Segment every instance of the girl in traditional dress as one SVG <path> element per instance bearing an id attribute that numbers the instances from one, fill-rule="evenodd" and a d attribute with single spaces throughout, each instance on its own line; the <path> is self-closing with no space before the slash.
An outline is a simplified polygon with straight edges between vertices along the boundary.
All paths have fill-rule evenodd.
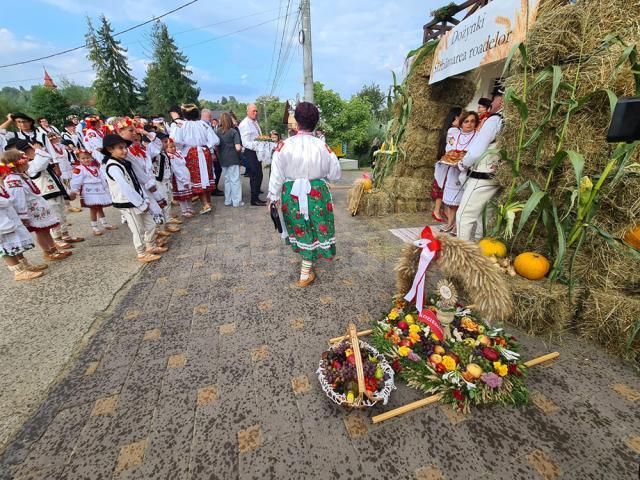
<path id="1" fill-rule="evenodd" d="M 196 105 L 186 103 L 181 108 L 184 121 L 180 124 L 174 123 L 171 129 L 171 137 L 186 160 L 186 164 L 189 169 L 193 193 L 198 195 L 203 205 L 200 214 L 208 213 L 212 210 L 211 203 L 211 193 L 216 187 L 213 170 L 213 160 L 211 152 L 219 143 L 219 139 L 209 124 L 200 119 L 200 113 Z"/>
<path id="2" fill-rule="evenodd" d="M 189 170 L 186 165 L 186 161 L 182 155 L 177 149 L 173 139 L 169 138 L 166 147 L 166 152 L 169 156 L 172 174 L 172 187 L 173 199 L 179 203 L 182 216 L 188 218 L 192 218 L 195 214 L 193 209 L 191 200 L 193 195 Z"/>
<path id="3" fill-rule="evenodd" d="M 86 148 L 91 152 L 94 159 L 100 164 L 102 163 L 104 156 L 101 151 L 103 138 L 104 137 L 103 124 L 102 120 L 96 115 L 94 115 L 89 117 L 85 118 L 85 127 L 83 131 L 84 135 L 83 140 L 82 140 Z"/>
<path id="4" fill-rule="evenodd" d="M 432 213 L 432 218 L 438 222 L 447 222 L 447 219 L 442 217 L 442 212 L 444 188 L 444 180 L 448 166 L 442 164 L 437 162 L 435 166 L 434 180 L 432 185 L 431 196 L 435 203 Z M 437 161 L 445 155 L 447 146 L 452 142 L 454 131 L 458 131 L 458 122 L 462 111 L 462 107 L 453 107 L 448 114 L 441 132 L 438 147 Z"/>
<path id="5" fill-rule="evenodd" d="M 173 217 L 171 212 L 173 196 L 172 193 L 172 177 L 170 159 L 166 151 L 166 147 L 168 144 L 169 135 L 162 133 L 156 133 L 156 138 L 160 145 L 161 150 L 152 158 L 152 172 L 155 179 L 157 188 L 160 193 L 166 200 L 166 204 L 163 209 L 164 223 L 160 226 L 159 230 L 170 234 L 182 231 L 177 224 L 182 223 L 179 219 Z"/>
<path id="6" fill-rule="evenodd" d="M 35 279 L 43 275 L 47 265 L 31 265 L 22 254 L 34 247 L 33 239 L 24 225 L 13 205 L 13 198 L 3 184 L 5 177 L 12 174 L 12 169 L 0 162 L 0 255 L 9 269 L 14 275 L 15 281 L 23 281 Z"/>
<path id="7" fill-rule="evenodd" d="M 444 158 L 438 162 L 441 166 L 440 175 L 444 174 L 444 178 L 440 177 L 439 181 L 444 185 L 443 201 L 447 218 L 447 224 L 440 230 L 455 235 L 456 212 L 461 200 L 463 187 L 459 177 L 460 172 L 456 164 L 447 163 Z M 477 134 L 476 128 L 479 122 L 477 112 L 465 112 L 461 114 L 459 122 L 460 129 L 454 127 L 449 130 L 445 156 L 450 153 L 458 156 L 460 160 Z"/>
<path id="8" fill-rule="evenodd" d="M 81 149 L 75 152 L 80 164 L 73 171 L 70 187 L 73 192 L 80 195 L 81 201 L 81 206 L 89 209 L 90 219 L 92 231 L 95 236 L 100 236 L 104 233 L 102 229 L 109 230 L 114 230 L 118 228 L 112 225 L 107 222 L 103 208 L 111 206 L 112 203 L 106 178 L 100 166 L 95 164 L 95 161 L 90 151 Z"/>
<path id="9" fill-rule="evenodd" d="M 13 171 L 4 177 L 4 187 L 13 198 L 13 205 L 20 218 L 28 231 L 35 234 L 36 241 L 43 251 L 45 260 L 63 260 L 73 253 L 69 251 L 59 251 L 51 235 L 50 230 L 59 226 L 59 221 L 50 208 L 39 189 L 26 173 L 29 166 L 28 158 L 21 151 L 11 150 L 4 153 L 2 163 Z"/>
<path id="10" fill-rule="evenodd" d="M 310 102 L 302 102 L 296 107 L 295 118 L 299 127 L 298 134 L 285 140 L 274 152 L 269 187 L 269 197 L 270 203 L 280 204 L 288 235 L 288 241 L 295 252 L 300 254 L 302 258 L 299 286 L 303 287 L 312 283 L 317 276 L 312 270 L 313 262 L 319 258 L 332 259 L 336 253 L 333 207 L 332 199 L 325 180 L 334 181 L 341 177 L 341 168 L 337 157 L 323 141 L 315 137 L 312 133 L 319 119 L 318 109 Z"/>

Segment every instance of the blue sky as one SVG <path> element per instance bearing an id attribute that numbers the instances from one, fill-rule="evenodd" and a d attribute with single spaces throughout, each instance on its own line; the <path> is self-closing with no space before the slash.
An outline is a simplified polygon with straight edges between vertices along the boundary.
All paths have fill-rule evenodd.
<path id="1" fill-rule="evenodd" d="M 177 43 L 188 57 L 203 98 L 210 99 L 233 95 L 240 100 L 248 101 L 273 89 L 274 43 L 277 57 L 282 36 L 283 18 L 288 0 L 199 0 L 198 2 L 164 18 Z M 311 0 L 315 79 L 348 98 L 364 84 L 375 82 L 386 88 L 390 81 L 392 69 L 400 73 L 406 52 L 421 44 L 423 24 L 429 20 L 431 11 L 449 0 L 404 0 L 396 2 L 377 0 L 351 0 L 347 1 Z M 64 0 L 24 0 L 11 3 L 11 21 L 0 27 L 0 65 L 42 56 L 82 44 L 86 29 L 85 16 L 95 19 L 103 12 L 110 20 L 116 32 L 181 5 L 187 0 L 120 0 L 115 2 Z M 89 85 L 93 77 L 85 51 L 81 50 L 40 62 L 0 70 L 0 86 L 28 86 L 41 82 L 43 63 L 56 82 L 62 75 L 80 84 Z M 300 47 L 294 37 L 288 63 L 283 65 L 274 93 L 282 98 L 293 98 L 302 91 L 302 57 Z M 150 24 L 118 37 L 128 49 L 129 63 L 139 80 L 143 79 L 149 52 Z M 291 0 L 291 11 L 297 11 L 298 0 Z M 290 27 L 295 20 L 295 13 L 288 20 Z M 218 40 L 214 37 L 231 34 Z"/>

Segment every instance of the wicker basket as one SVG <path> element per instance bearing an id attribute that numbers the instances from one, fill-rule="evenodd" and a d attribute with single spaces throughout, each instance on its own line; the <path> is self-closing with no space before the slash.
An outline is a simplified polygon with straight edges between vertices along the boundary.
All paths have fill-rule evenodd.
<path id="1" fill-rule="evenodd" d="M 356 328 L 354 324 L 349 324 L 348 333 L 345 341 L 349 342 L 350 346 L 353 350 L 356 362 L 356 367 L 358 387 L 358 393 L 353 402 L 348 402 L 347 397 L 345 393 L 341 394 L 335 391 L 332 386 L 326 379 L 325 375 L 324 360 L 321 360 L 317 372 L 319 381 L 322 388 L 326 395 L 333 401 L 339 405 L 344 405 L 350 408 L 364 408 L 371 407 L 381 401 L 386 405 L 392 391 L 396 388 L 394 382 L 394 373 L 393 369 L 383 355 L 378 352 L 374 347 L 366 343 L 358 338 Z M 385 375 L 386 379 L 384 382 L 383 387 L 374 394 L 366 390 L 364 376 L 361 354 L 361 349 L 378 359 L 378 363 Z M 342 342 L 338 342 L 330 347 L 331 350 Z"/>

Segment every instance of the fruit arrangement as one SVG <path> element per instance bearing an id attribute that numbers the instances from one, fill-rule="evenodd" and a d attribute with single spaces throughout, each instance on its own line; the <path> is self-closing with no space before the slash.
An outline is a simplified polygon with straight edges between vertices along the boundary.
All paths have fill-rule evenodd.
<path id="1" fill-rule="evenodd" d="M 517 351 L 519 347 L 515 338 L 507 334 L 500 328 L 492 328 L 472 312 L 458 305 L 452 322 L 449 326 L 452 332 L 451 337 L 440 340 L 421 319 L 413 305 L 397 297 L 390 312 L 373 326 L 373 344 L 392 362 L 393 370 L 411 386 L 429 394 L 442 394 L 442 401 L 453 405 L 461 411 L 469 411 L 472 406 L 496 403 L 506 405 L 520 405 L 528 403 L 528 391 L 524 382 L 526 370 Z M 429 297 L 430 309 L 435 310 L 436 294 Z"/>
<path id="2" fill-rule="evenodd" d="M 322 354 L 317 374 L 321 385 L 326 394 L 337 404 L 342 404 L 352 407 L 369 407 L 381 400 L 386 405 L 391 391 L 395 389 L 394 380 L 394 371 L 385 358 L 374 348 L 359 339 L 359 351 L 353 348 L 351 340 L 345 340 L 332 346 Z M 364 391 L 360 392 L 358 378 L 356 356 L 359 352 L 362 366 Z"/>
<path id="3" fill-rule="evenodd" d="M 467 152 L 462 150 L 451 150 L 446 152 L 444 156 L 442 157 L 441 161 L 449 165 L 457 165 L 464 157 Z"/>

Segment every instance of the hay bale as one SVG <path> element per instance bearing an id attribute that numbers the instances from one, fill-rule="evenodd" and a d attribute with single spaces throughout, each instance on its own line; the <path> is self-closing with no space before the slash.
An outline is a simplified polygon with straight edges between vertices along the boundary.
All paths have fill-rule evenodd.
<path id="1" fill-rule="evenodd" d="M 369 193 L 364 193 L 360 202 L 359 212 L 365 216 L 384 216 L 393 213 L 394 205 L 389 193 L 383 190 L 375 190 Z"/>
<path id="2" fill-rule="evenodd" d="M 347 210 L 352 216 L 356 215 L 359 209 L 361 199 L 364 192 L 364 182 L 359 179 L 354 182 L 353 186 L 349 189 L 348 194 L 348 203 Z"/>
<path id="3" fill-rule="evenodd" d="M 569 288 L 564 285 L 546 280 L 532 281 L 517 276 L 510 277 L 509 285 L 514 301 L 515 311 L 509 322 L 531 334 L 557 335 L 569 329 L 576 310 L 577 301 L 580 291 L 574 291 L 573 304 L 569 304 Z"/>
<path id="4" fill-rule="evenodd" d="M 598 342 L 614 353 L 628 360 L 635 362 L 640 362 L 640 297 L 628 295 L 612 290 L 592 289 L 587 296 L 584 309 L 578 321 L 578 326 L 581 337 Z"/>
<path id="5" fill-rule="evenodd" d="M 583 284 L 592 288 L 603 289 L 614 289 L 621 292 L 640 295 L 640 262 L 621 250 L 611 247 L 602 241 L 595 241 L 585 245 L 577 255 L 574 266 L 573 277 L 577 279 Z"/>

